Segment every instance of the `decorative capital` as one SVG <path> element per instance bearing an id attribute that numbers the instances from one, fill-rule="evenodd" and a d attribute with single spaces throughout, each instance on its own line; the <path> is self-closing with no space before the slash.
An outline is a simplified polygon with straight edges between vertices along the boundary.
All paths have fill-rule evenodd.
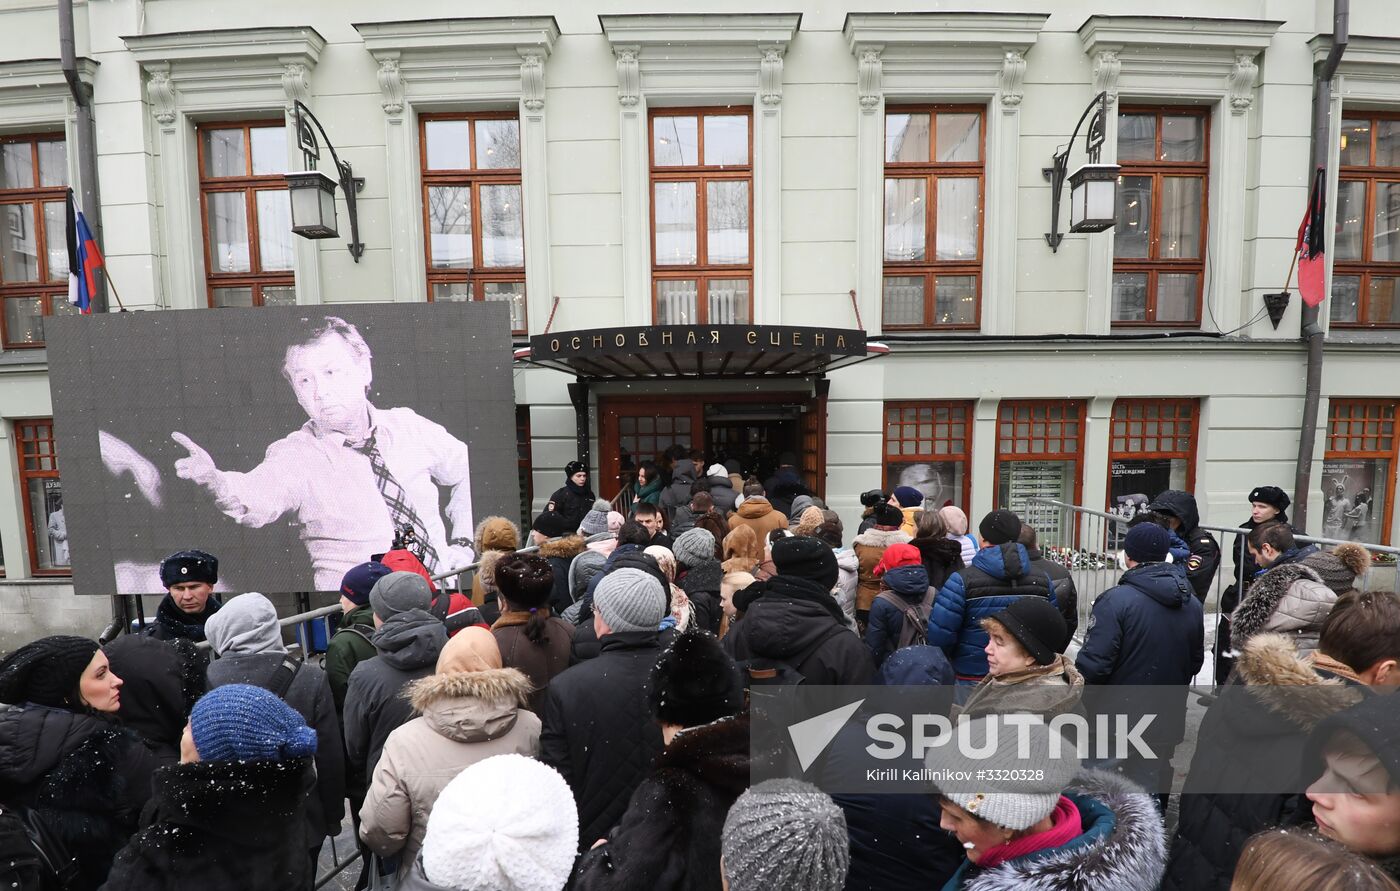
<path id="1" fill-rule="evenodd" d="M 291 112 L 296 101 L 306 102 L 310 97 L 307 66 L 301 62 L 290 62 L 284 64 L 281 80 L 286 100 L 285 107 L 287 111 Z"/>
<path id="2" fill-rule="evenodd" d="M 166 63 L 161 66 L 153 68 L 147 84 L 147 91 L 153 115 L 158 123 L 165 126 L 173 125 L 176 119 L 177 93 L 170 76 L 170 65 Z"/>
<path id="3" fill-rule="evenodd" d="M 760 64 L 760 101 L 764 106 L 776 107 L 781 103 L 782 97 L 783 53 L 778 46 L 765 46 L 762 51 L 762 56 Z"/>
<path id="4" fill-rule="evenodd" d="M 1005 51 L 998 80 L 1001 103 L 1008 112 L 1018 108 L 1024 96 L 1023 86 L 1027 65 L 1023 55 L 1019 51 Z"/>
<path id="5" fill-rule="evenodd" d="M 1094 84 L 1095 94 L 1106 91 L 1109 104 L 1117 103 L 1118 96 L 1116 88 L 1121 70 L 1121 62 L 1116 51 L 1112 50 L 1103 50 L 1096 54 L 1094 66 Z"/>
<path id="6" fill-rule="evenodd" d="M 381 92 L 381 104 L 385 115 L 397 115 L 402 113 L 404 105 L 404 86 L 398 58 L 390 57 L 381 60 L 377 74 L 377 78 Z"/>
<path id="7" fill-rule="evenodd" d="M 639 61 L 640 49 L 636 46 L 619 46 L 615 48 L 619 102 L 622 107 L 629 108 L 637 106 L 640 100 L 640 70 Z"/>
<path id="8" fill-rule="evenodd" d="M 882 69 L 881 48 L 868 48 L 861 50 L 858 61 L 858 87 L 859 103 L 864 114 L 872 114 L 878 106 L 882 97 Z"/>
<path id="9" fill-rule="evenodd" d="M 538 112 L 544 108 L 545 100 L 544 55 L 538 52 L 527 52 L 522 54 L 521 72 L 522 94 L 522 102 L 527 111 Z"/>
<path id="10" fill-rule="evenodd" d="M 1246 113 L 1252 106 L 1254 99 L 1253 91 L 1258 78 L 1258 67 L 1252 53 L 1238 52 L 1234 63 L 1228 77 L 1228 95 L 1232 114 L 1239 115 Z"/>

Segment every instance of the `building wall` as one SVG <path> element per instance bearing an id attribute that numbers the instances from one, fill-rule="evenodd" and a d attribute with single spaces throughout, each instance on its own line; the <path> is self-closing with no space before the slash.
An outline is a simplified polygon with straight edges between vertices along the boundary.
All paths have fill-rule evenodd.
<path id="1" fill-rule="evenodd" d="M 1178 47 L 1166 62 L 1123 49 L 1116 78 L 1097 53 L 1113 43 L 1105 36 L 1088 51 L 1082 27 L 1091 15 L 1157 16 L 1161 6 L 1147 1 L 1031 3 L 1044 18 L 1022 53 L 1025 68 L 933 38 L 921 49 L 886 48 L 882 95 L 872 94 L 847 23 L 866 13 L 926 12 L 927 4 L 896 0 L 780 4 L 774 10 L 801 12 L 800 26 L 782 48 L 778 100 L 755 95 L 772 73 L 754 63 L 694 64 L 644 48 L 636 107 L 619 103 L 629 86 L 601 17 L 668 11 L 654 3 L 554 4 L 529 0 L 482 0 L 468 10 L 477 19 L 552 17 L 558 36 L 518 51 L 543 53 L 544 90 L 529 103 L 516 49 L 471 55 L 492 78 L 429 81 L 406 50 L 396 76 L 386 75 L 385 52 L 365 23 L 461 17 L 467 7 L 438 0 L 230 3 L 220 0 L 93 0 L 77 3 L 77 53 L 98 63 L 94 75 L 104 249 L 125 305 L 132 310 L 204 306 L 193 129 L 201 120 L 278 117 L 294 98 L 305 98 L 366 185 L 358 200 L 365 256 L 354 264 L 340 239 L 297 243 L 299 302 L 424 300 L 416 115 L 427 111 L 518 108 L 542 138 L 525 159 L 529 332 L 580 328 L 650 322 L 636 283 L 650 281 L 646 247 L 637 237 L 637 196 L 646 192 L 645 150 L 628 115 L 664 105 L 754 104 L 756 120 L 756 319 L 768 323 L 855 328 L 858 316 L 875 338 L 881 333 L 870 213 L 879 214 L 878 118 L 885 101 L 975 101 L 988 109 L 982 340 L 894 344 L 891 356 L 832 374 L 827 452 L 829 500 L 853 524 L 859 491 L 881 484 L 881 403 L 888 399 L 977 399 L 971 515 L 991 507 L 994 491 L 993 420 L 999 398 L 1057 396 L 1090 400 L 1082 499 L 1091 506 L 1105 502 L 1108 412 L 1114 396 L 1203 396 L 1195 483 L 1206 517 L 1220 524 L 1240 521 L 1248 489 L 1267 481 L 1290 488 L 1304 385 L 1298 299 L 1275 330 L 1261 314 L 1262 295 L 1282 288 L 1306 194 L 1314 37 L 1330 31 L 1330 4 L 1319 0 L 1177 1 L 1172 15 L 1242 20 L 1261 46 L 1240 52 L 1254 37 L 1185 40 L 1169 21 L 1142 19 L 1138 39 Z M 1111 83 L 1119 103 L 1170 98 L 1212 107 L 1212 155 L 1206 312 L 1200 329 L 1226 337 L 1177 341 L 1057 340 L 1054 335 L 1107 335 L 1112 235 L 1068 235 L 1055 254 L 1044 243 L 1051 194 L 1041 172 L 1091 96 Z M 23 60 L 58 56 L 55 5 L 39 0 L 0 0 L 0 133 L 71 125 L 71 104 L 51 87 L 38 104 L 2 75 Z M 28 577 L 24 524 L 9 422 L 51 414 L 42 350 L 0 355 L 0 435 L 9 450 L 0 467 L 0 537 L 11 583 Z M 515 376 L 517 402 L 531 406 L 535 503 L 542 506 L 574 454 L 574 415 L 561 374 L 522 367 Z M 1399 337 L 1333 333 L 1328 344 L 1324 396 L 1400 396 L 1389 369 Z M 221 28 L 313 29 L 287 57 L 235 43 L 213 70 L 192 75 L 179 59 L 209 55 Z M 1355 0 L 1351 34 L 1400 40 L 1387 0 Z M 747 27 L 753 4 L 720 0 L 707 5 L 709 31 Z M 966 11 L 1021 12 L 1028 4 L 963 4 Z M 1400 64 L 1367 73 L 1395 79 L 1394 104 L 1400 109 Z M 155 35 L 195 34 L 164 50 Z M 171 94 L 157 72 L 172 57 Z M 67 597 L 62 584 L 36 589 Z M 1234 28 L 1222 19 L 1202 34 Z M 774 140 L 760 147 L 759 127 Z"/>

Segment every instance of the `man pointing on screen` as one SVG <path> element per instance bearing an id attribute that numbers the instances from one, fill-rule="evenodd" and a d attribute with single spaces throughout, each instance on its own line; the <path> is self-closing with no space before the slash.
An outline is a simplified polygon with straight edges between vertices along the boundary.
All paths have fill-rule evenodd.
<path id="1" fill-rule="evenodd" d="M 267 448 L 262 463 L 247 472 L 221 471 L 207 451 L 181 432 L 171 437 L 190 454 L 174 462 L 177 475 L 207 489 L 219 510 L 243 525 L 257 529 L 292 513 L 312 563 L 317 590 L 337 590 L 346 570 L 389 548 L 397 526 L 412 525 L 425 548 L 424 561 L 430 572 L 439 573 L 466 566 L 474 560 L 469 537 L 473 526 L 468 447 L 442 427 L 407 408 L 378 409 L 367 398 L 372 380 L 371 351 L 356 327 L 335 316 L 308 319 L 306 331 L 286 349 L 282 372 L 309 421 Z M 446 506 L 440 510 L 440 486 L 449 490 Z M 444 512 L 453 532 L 450 539 L 443 518 Z"/>

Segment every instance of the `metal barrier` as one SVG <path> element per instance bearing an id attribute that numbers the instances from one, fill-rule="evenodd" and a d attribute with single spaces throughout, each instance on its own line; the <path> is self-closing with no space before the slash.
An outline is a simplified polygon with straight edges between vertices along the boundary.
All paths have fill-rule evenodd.
<path id="1" fill-rule="evenodd" d="M 1078 594 L 1079 627 L 1075 638 L 1082 643 L 1094 601 L 1106 590 L 1116 585 L 1121 574 L 1117 554 L 1128 526 L 1128 519 L 1118 515 L 1045 498 L 1031 497 L 1022 519 L 1037 531 L 1040 548 L 1047 558 L 1071 570 Z M 1243 546 L 1247 529 L 1202 524 L 1199 528 L 1213 534 L 1221 548 L 1221 560 L 1205 600 L 1207 615 L 1218 613 L 1221 596 L 1232 583 L 1244 586 L 1231 555 Z M 1357 582 L 1363 590 L 1395 589 L 1396 562 L 1400 557 L 1400 548 L 1356 541 L 1372 553 L 1390 557 L 1388 561 L 1378 563 Z M 1326 548 L 1345 543 L 1339 540 L 1295 534 L 1296 541 Z M 1207 633 L 1213 635 L 1215 622 L 1209 621 Z"/>

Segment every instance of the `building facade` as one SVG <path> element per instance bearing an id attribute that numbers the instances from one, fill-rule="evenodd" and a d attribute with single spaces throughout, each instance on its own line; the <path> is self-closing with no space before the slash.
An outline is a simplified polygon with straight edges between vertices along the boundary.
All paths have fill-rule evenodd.
<path id="1" fill-rule="evenodd" d="M 779 4 L 773 11 L 717 0 L 703 15 L 653 4 L 89 0 L 75 4 L 80 77 L 93 91 L 102 233 L 109 276 L 130 311 L 380 301 L 507 300 L 518 347 L 534 334 L 652 325 L 858 327 L 890 352 L 872 361 L 824 375 L 765 375 L 760 379 L 612 380 L 606 372 L 573 396 L 585 411 L 595 482 L 611 496 L 630 467 L 676 442 L 712 455 L 793 451 L 811 481 L 853 526 L 859 492 L 882 485 L 916 484 L 974 515 L 1035 493 L 1111 509 L 1177 485 L 1197 491 L 1206 518 L 1230 525 L 1246 518 L 1248 490 L 1260 483 L 1292 488 L 1305 379 L 1297 292 L 1275 329 L 1263 295 L 1283 291 L 1308 193 L 1313 66 L 1330 47 L 1331 4 L 1316 0 L 965 3 L 961 11 L 920 12 L 920 3 Z M 1329 300 L 1323 400 L 1311 494 L 1312 531 L 1374 541 L 1400 541 L 1393 505 L 1400 375 L 1400 29 L 1384 0 L 1354 0 L 1327 150 Z M 59 62 L 56 4 L 0 0 L 0 603 L 7 612 L 52 613 L 55 627 L 92 606 L 72 603 L 44 347 L 44 318 L 71 310 L 65 299 L 64 188 L 77 180 L 73 107 Z M 346 250 L 345 239 L 305 240 L 292 235 L 284 172 L 302 167 L 290 110 L 302 100 L 365 182 L 357 197 L 363 256 Z M 1099 93 L 1107 94 L 1102 161 L 1121 165 L 1115 227 L 1066 237 L 1053 251 L 1046 167 Z M 564 464 L 578 454 L 575 404 L 566 374 L 520 362 L 515 377 L 521 473 L 536 509 L 561 482 Z M 1083 138 L 1071 148 L 1070 170 L 1083 162 Z"/>

